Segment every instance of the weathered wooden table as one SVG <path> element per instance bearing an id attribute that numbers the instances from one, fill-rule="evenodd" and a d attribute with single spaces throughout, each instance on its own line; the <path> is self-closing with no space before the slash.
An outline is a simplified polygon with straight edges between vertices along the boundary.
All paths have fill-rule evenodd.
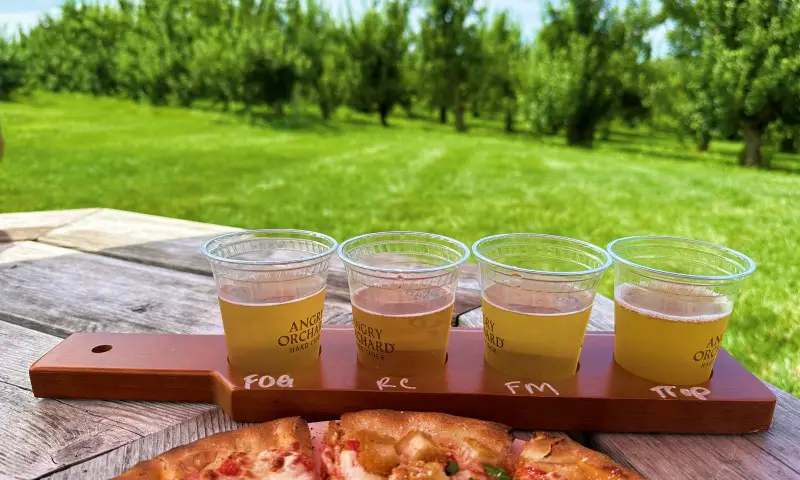
<path id="1" fill-rule="evenodd" d="M 172 447 L 238 426 L 214 405 L 138 402 L 34 399 L 27 374 L 30 365 L 66 336 L 75 331 L 222 333 L 213 280 L 198 247 L 205 239 L 233 228 L 104 209 L 0 214 L 0 436 L 0 478 L 34 478 L 39 477 L 97 479 L 109 478 L 138 462 Z M 800 400 L 773 387 L 778 399 L 772 428 L 768 432 L 739 436 L 611 434 L 577 433 L 580 440 L 651 478 L 747 478 L 800 478 Z M 480 326 L 481 317 L 477 273 L 474 266 L 467 266 L 462 276 L 454 320 L 460 326 Z M 343 267 L 337 259 L 330 274 L 325 314 L 325 323 L 350 323 L 349 295 Z M 613 330 L 613 309 L 611 300 L 598 296 L 591 318 L 590 330 Z"/>

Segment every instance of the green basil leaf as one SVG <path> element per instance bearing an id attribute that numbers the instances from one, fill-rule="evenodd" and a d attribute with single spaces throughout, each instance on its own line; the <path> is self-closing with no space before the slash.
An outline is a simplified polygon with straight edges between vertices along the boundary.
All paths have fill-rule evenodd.
<path id="1" fill-rule="evenodd" d="M 450 476 L 454 475 L 459 472 L 459 468 L 457 463 L 453 460 L 448 460 L 445 470 L 448 476 Z"/>
<path id="2" fill-rule="evenodd" d="M 504 469 L 487 464 L 484 464 L 484 471 L 488 477 L 501 480 L 511 480 L 511 478 Z"/>

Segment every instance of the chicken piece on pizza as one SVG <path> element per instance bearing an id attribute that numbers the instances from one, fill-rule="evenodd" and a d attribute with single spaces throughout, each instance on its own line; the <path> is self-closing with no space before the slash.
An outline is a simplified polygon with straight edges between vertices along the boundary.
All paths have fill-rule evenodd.
<path id="1" fill-rule="evenodd" d="M 511 467 L 511 451 L 512 439 L 508 427 L 495 423 L 438 413 L 412 412 L 401 412 L 385 410 L 370 410 L 342 415 L 340 421 L 329 424 L 322 456 L 326 476 L 338 480 L 363 479 L 371 480 L 437 479 L 451 478 L 455 480 L 466 479 L 510 478 L 507 473 Z"/>
<path id="2" fill-rule="evenodd" d="M 518 480 L 639 480 L 643 478 L 634 472 L 619 465 L 605 455 L 585 447 L 565 436 L 554 435 L 543 432 L 536 432 L 531 440 L 526 443 L 518 460 L 514 478 Z"/>
<path id="3" fill-rule="evenodd" d="M 281 480 L 285 479 L 314 480 L 314 473 L 311 440 L 307 423 L 299 417 L 291 417 L 243 428 L 238 430 L 216 434 L 166 452 L 153 459 L 142 462 L 117 478 L 125 480 L 229 480 L 249 479 Z"/>

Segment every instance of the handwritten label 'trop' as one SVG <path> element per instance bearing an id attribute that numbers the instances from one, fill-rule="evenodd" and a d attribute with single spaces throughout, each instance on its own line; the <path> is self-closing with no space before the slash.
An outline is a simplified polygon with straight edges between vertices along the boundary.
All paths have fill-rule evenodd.
<path id="1" fill-rule="evenodd" d="M 254 374 L 244 377 L 245 384 L 244 389 L 250 390 L 252 385 L 257 383 L 257 386 L 261 388 L 269 388 L 275 386 L 283 388 L 293 388 L 294 379 L 290 376 L 285 374 L 278 377 L 277 379 L 269 375 L 261 376 Z"/>
<path id="2" fill-rule="evenodd" d="M 693 387 L 689 388 L 681 388 L 678 390 L 680 394 L 686 397 L 692 397 L 701 400 L 707 400 L 707 396 L 712 393 L 709 389 L 702 387 Z M 663 400 L 669 397 L 673 398 L 677 398 L 677 394 L 673 390 L 677 387 L 673 386 L 657 386 L 650 389 L 650 390 L 657 393 Z"/>
<path id="3" fill-rule="evenodd" d="M 378 389 L 382 391 L 387 388 L 397 388 L 397 385 L 393 385 L 389 382 L 391 381 L 390 377 L 383 377 L 376 382 Z M 400 387 L 407 390 L 415 390 L 416 387 L 409 385 L 409 378 L 402 378 L 399 383 Z"/>

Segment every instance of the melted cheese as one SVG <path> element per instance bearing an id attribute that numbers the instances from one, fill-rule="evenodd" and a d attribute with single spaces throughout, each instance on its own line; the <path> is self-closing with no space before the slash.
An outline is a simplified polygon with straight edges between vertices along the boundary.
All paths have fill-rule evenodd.
<path id="1" fill-rule="evenodd" d="M 482 480 L 487 478 L 484 472 L 477 473 L 469 470 L 460 470 L 458 473 L 450 477 L 451 479 L 456 480 L 469 480 L 470 478 Z"/>
<path id="2" fill-rule="evenodd" d="M 338 473 L 344 478 L 350 480 L 383 480 L 387 478 L 385 477 L 367 472 L 364 468 L 359 465 L 357 459 L 358 453 L 353 450 L 343 450 L 339 457 Z"/>

